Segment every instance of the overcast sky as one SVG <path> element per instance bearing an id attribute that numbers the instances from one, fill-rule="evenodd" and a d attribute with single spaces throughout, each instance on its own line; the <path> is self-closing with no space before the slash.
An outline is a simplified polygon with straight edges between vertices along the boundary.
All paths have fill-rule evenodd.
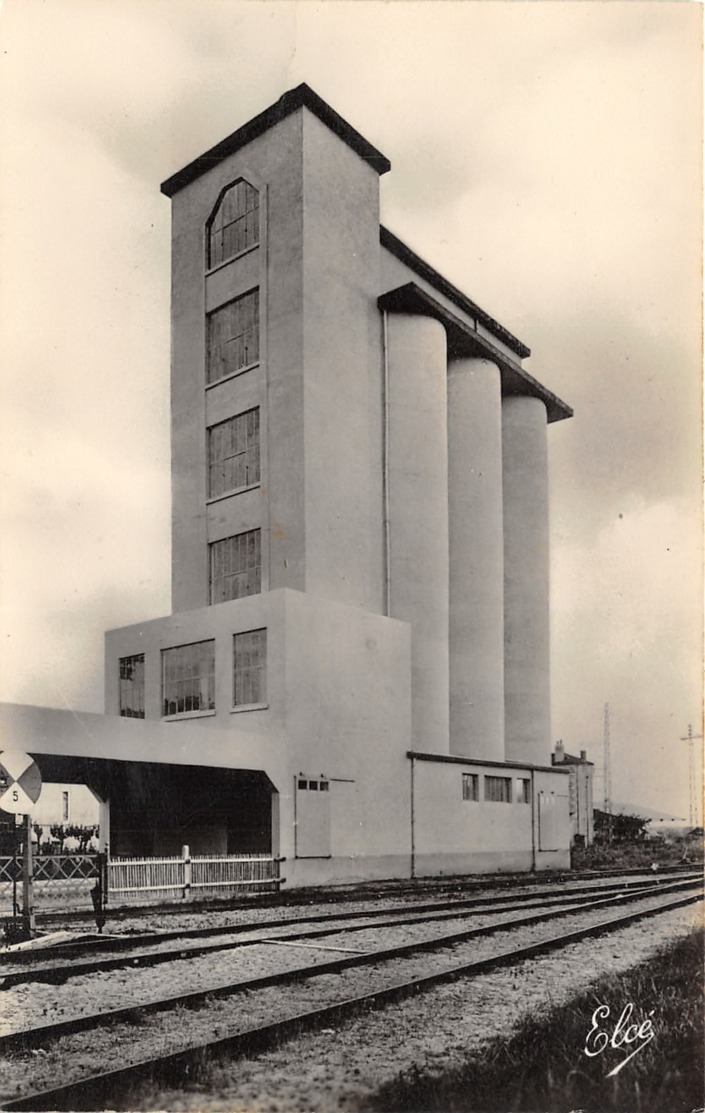
<path id="1" fill-rule="evenodd" d="M 161 181 L 304 80 L 392 161 L 392 172 L 381 179 L 382 222 L 532 348 L 528 370 L 575 408 L 575 417 L 549 429 L 552 506 L 553 734 L 601 763 L 604 704 L 610 704 L 613 797 L 688 816 L 687 725 L 700 732 L 701 683 L 700 4 L 682 2 L 452 2 L 267 0 L 5 0 L 0 11 L 0 324 L 2 328 L 2 699 L 102 711 L 102 630 L 170 612 L 169 373 L 169 202 L 158 193 Z"/>

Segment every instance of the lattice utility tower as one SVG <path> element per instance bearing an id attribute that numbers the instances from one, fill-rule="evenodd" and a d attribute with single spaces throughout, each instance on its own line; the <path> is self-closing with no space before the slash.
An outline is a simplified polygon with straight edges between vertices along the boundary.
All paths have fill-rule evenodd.
<path id="1" fill-rule="evenodd" d="M 612 810 L 611 777 L 610 734 L 610 727 L 609 704 L 605 703 L 604 709 L 603 752 L 603 787 L 604 809 L 607 819 L 607 830 L 608 840 L 611 844 L 612 836 Z"/>
<path id="2" fill-rule="evenodd" d="M 681 736 L 680 740 L 689 742 L 689 823 L 691 827 L 696 826 L 698 818 L 697 783 L 695 752 L 694 741 L 704 738 L 702 734 L 693 734 L 692 725 L 689 724 L 687 736 Z"/>

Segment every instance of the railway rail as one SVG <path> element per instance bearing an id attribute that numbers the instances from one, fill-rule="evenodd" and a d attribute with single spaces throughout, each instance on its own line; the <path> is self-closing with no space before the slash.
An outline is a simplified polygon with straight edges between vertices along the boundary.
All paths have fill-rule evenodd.
<path id="1" fill-rule="evenodd" d="M 489 887 L 503 890 L 518 886 L 525 888 L 539 886 L 545 882 L 546 874 L 451 875 L 440 878 L 420 878 L 338 885 L 316 890 L 316 904 L 357 903 L 394 897 L 407 900 L 433 893 L 486 891 Z M 658 876 L 686 873 L 703 867 L 697 863 L 654 864 L 652 869 L 646 866 L 557 872 L 550 875 L 554 886 L 592 881 L 598 886 L 602 881 L 651 875 L 655 867 Z M 161 916 L 175 918 L 183 914 L 184 904 L 171 902 L 166 904 L 151 903 L 108 907 L 108 914 L 111 920 L 118 923 L 157 913 Z M 292 908 L 311 903 L 311 890 L 285 889 L 275 894 L 257 894 L 256 902 L 257 909 Z M 55 923 L 93 921 L 94 913 L 87 909 L 68 912 L 54 909 L 44 909 L 37 912 L 37 923 L 46 926 Z M 252 899 L 239 896 L 219 898 L 216 905 L 219 911 L 254 907 Z M 188 907 L 193 913 L 214 909 L 213 901 L 195 899 L 189 902 Z"/>
<path id="2" fill-rule="evenodd" d="M 641 870 L 629 880 L 614 881 L 628 871 L 619 871 L 586 884 L 553 884 L 539 888 L 522 886 L 518 891 L 495 893 L 475 893 L 468 897 L 453 897 L 429 903 L 394 904 L 368 909 L 299 916 L 289 916 L 264 920 L 259 919 L 228 926 L 228 930 L 239 931 L 255 930 L 263 926 L 276 927 L 325 921 L 331 919 L 341 920 L 358 918 L 362 915 L 379 916 L 413 908 L 419 912 L 504 903 L 511 900 L 527 901 L 558 897 L 567 894 L 595 893 L 629 889 L 646 885 L 659 885 L 702 876 L 702 871 L 692 868 L 686 870 L 680 867 L 658 875 Z M 133 946 L 172 939 L 203 938 L 221 933 L 224 929 L 221 925 L 168 931 L 131 932 L 78 936 L 75 940 L 51 946 L 52 956 L 68 955 L 73 956 L 89 952 Z M 0 953 L 0 969 L 2 962 L 30 963 L 43 961 L 41 950 L 29 950 Z M 336 903 L 326 891 L 318 903 L 325 904 Z M 173 916 L 179 911 L 183 914 L 186 908 L 170 909 L 159 910 Z M 257 910 L 259 914 L 268 912 L 260 905 Z M 225 911 L 220 905 L 218 911 Z"/>
<path id="3" fill-rule="evenodd" d="M 329 913 L 264 921 L 251 921 L 235 925 L 189 929 L 182 931 L 144 933 L 138 936 L 100 937 L 81 942 L 64 943 L 51 949 L 51 959 L 64 958 L 63 962 L 48 961 L 46 951 L 27 951 L 5 956 L 5 972 L 0 968 L 0 987 L 6 988 L 34 981 L 59 985 L 74 977 L 132 966 L 153 966 L 184 957 L 193 957 L 250 945 L 255 942 L 293 942 L 297 940 L 322 938 L 328 935 L 365 930 L 371 926 L 390 927 L 454 919 L 463 911 L 471 911 L 476 915 L 489 915 L 501 908 L 504 913 L 535 908 L 557 909 L 566 904 L 591 904 L 598 896 L 595 887 L 580 886 L 558 892 L 548 889 L 521 894 L 470 898 L 416 905 L 409 911 L 390 906 L 358 912 Z M 628 895 L 682 890 L 700 879 L 698 874 L 599 886 L 599 899 L 606 894 Z M 102 958 L 80 958 L 86 953 L 104 952 Z M 284 928 L 284 932 L 274 936 L 264 934 Z M 19 968 L 7 970 L 13 958 Z M 155 945 L 160 949 L 148 950 L 149 945 Z"/>
<path id="4" fill-rule="evenodd" d="M 129 1064 L 106 1072 L 94 1072 L 64 1084 L 6 1100 L 0 1107 L 7 1110 L 80 1109 L 104 1108 L 104 1101 L 116 1109 L 116 1094 L 140 1078 L 167 1080 L 186 1076 L 213 1055 L 253 1054 L 297 1033 L 338 1022 L 355 1012 L 401 999 L 443 981 L 473 976 L 499 966 L 506 966 L 604 932 L 613 931 L 641 919 L 703 899 L 699 879 L 677 881 L 678 893 L 653 886 L 583 902 L 574 901 L 514 920 L 454 931 L 448 934 L 344 956 L 228 984 L 119 1009 L 87 1014 L 55 1024 L 45 1024 L 6 1035 L 0 1045 L 5 1052 L 19 1051 L 86 1028 L 144 1017 L 146 1013 L 184 1006 L 192 1007 L 247 991 L 249 1004 L 252 994 L 269 987 L 304 982 L 309 988 L 309 1000 L 304 1007 L 292 1007 L 288 1014 L 273 1021 L 242 1026 L 241 1015 L 236 1030 L 153 1055 L 132 1059 Z M 585 919 L 588 913 L 599 913 L 599 919 L 516 946 L 499 945 L 489 956 L 448 962 L 447 949 L 461 944 L 493 933 L 510 934 L 525 925 L 544 924 L 561 916 Z M 340 975 L 365 967 L 370 969 L 354 993 L 343 979 L 333 1001 L 321 1004 L 314 989 L 317 978 L 334 973 Z M 447 954 L 439 969 L 437 954 L 427 972 L 404 976 L 404 958 L 445 949 Z M 634 907 L 605 919 L 601 912 L 609 906 L 648 900 L 647 907 Z M 384 984 L 369 985 L 376 978 Z M 269 942 L 286 942 L 280 937 Z"/>

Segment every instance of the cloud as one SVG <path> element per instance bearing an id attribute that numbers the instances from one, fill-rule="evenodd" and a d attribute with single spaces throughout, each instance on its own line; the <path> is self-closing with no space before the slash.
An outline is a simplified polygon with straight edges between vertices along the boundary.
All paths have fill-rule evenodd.
<path id="1" fill-rule="evenodd" d="M 618 764 L 650 795 L 667 782 L 672 743 L 699 707 L 700 338 L 700 12 L 697 4 L 335 2 L 127 0 L 88 4 L 83 0 L 6 0 L 0 13 L 0 142 L 2 209 L 0 325 L 4 337 L 2 443 L 6 633 L 3 680 L 6 697 L 100 706 L 102 629 L 168 609 L 168 520 L 169 208 L 158 183 L 304 79 L 393 161 L 381 183 L 383 220 L 425 258 L 534 349 L 527 368 L 576 408 L 575 418 L 550 428 L 554 557 L 555 724 L 569 747 L 600 745 L 602 704 L 611 701 Z M 683 783 L 669 806 L 683 811 Z M 649 755 L 636 769 L 630 753 Z"/>
<path id="2" fill-rule="evenodd" d="M 552 569 L 553 678 L 553 719 L 555 735 L 563 737 L 570 751 L 587 745 L 593 760 L 602 761 L 602 705 L 609 702 L 614 720 L 616 750 L 613 762 L 614 797 L 656 806 L 668 799 L 674 808 L 683 807 L 683 782 L 674 781 L 670 765 L 689 718 L 697 721 L 702 652 L 700 629 L 691 616 L 702 613 L 700 582 L 702 544 L 697 501 L 681 499 L 639 506 L 609 522 L 589 548 L 579 541 L 554 543 Z M 643 794 L 635 797 L 634 786 Z"/>

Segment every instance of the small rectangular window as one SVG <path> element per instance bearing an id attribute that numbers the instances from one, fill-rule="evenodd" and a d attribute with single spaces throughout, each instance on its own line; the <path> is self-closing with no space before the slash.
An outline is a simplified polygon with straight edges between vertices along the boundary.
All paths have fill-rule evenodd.
<path id="1" fill-rule="evenodd" d="M 308 782 L 304 779 L 299 779 L 298 782 L 298 789 L 301 790 L 306 790 Z"/>
<path id="2" fill-rule="evenodd" d="M 530 779 L 520 778 L 516 780 L 516 802 L 518 803 L 531 804 L 531 783 Z"/>
<path id="3" fill-rule="evenodd" d="M 66 822 L 70 819 L 69 811 L 70 813 L 69 800 L 69 791 L 62 791 L 62 821 Z"/>
<path id="4" fill-rule="evenodd" d="M 260 483 L 260 419 L 259 408 L 253 408 L 208 428 L 208 497 L 215 497 Z"/>
<path id="5" fill-rule="evenodd" d="M 215 640 L 209 640 L 162 650 L 162 695 L 163 715 L 168 716 L 215 709 Z"/>
<path id="6" fill-rule="evenodd" d="M 320 791 L 324 792 L 325 791 L 329 791 L 329 782 L 325 781 L 321 781 L 320 784 Z"/>
<path id="7" fill-rule="evenodd" d="M 254 364 L 259 361 L 259 290 L 254 290 L 231 301 L 207 315 L 207 383 L 211 384 Z"/>
<path id="8" fill-rule="evenodd" d="M 234 707 L 266 703 L 266 628 L 234 635 L 234 694 L 233 703 Z"/>
<path id="9" fill-rule="evenodd" d="M 119 661 L 119 683 L 120 715 L 124 717 L 145 718 L 145 693 L 144 654 L 122 657 Z"/>
<path id="10" fill-rule="evenodd" d="M 475 774 L 462 773 L 462 800 L 478 802 L 479 798 L 479 776 Z"/>
<path id="11" fill-rule="evenodd" d="M 210 554 L 210 573 L 211 603 L 216 604 L 222 602 L 260 593 L 261 589 L 261 529 L 255 529 L 235 535 L 213 543 L 209 546 Z"/>
<path id="12" fill-rule="evenodd" d="M 484 780 L 485 784 L 485 801 L 492 802 L 500 802 L 511 803 L 512 796 L 511 787 L 511 778 L 491 776 L 485 776 Z"/>

